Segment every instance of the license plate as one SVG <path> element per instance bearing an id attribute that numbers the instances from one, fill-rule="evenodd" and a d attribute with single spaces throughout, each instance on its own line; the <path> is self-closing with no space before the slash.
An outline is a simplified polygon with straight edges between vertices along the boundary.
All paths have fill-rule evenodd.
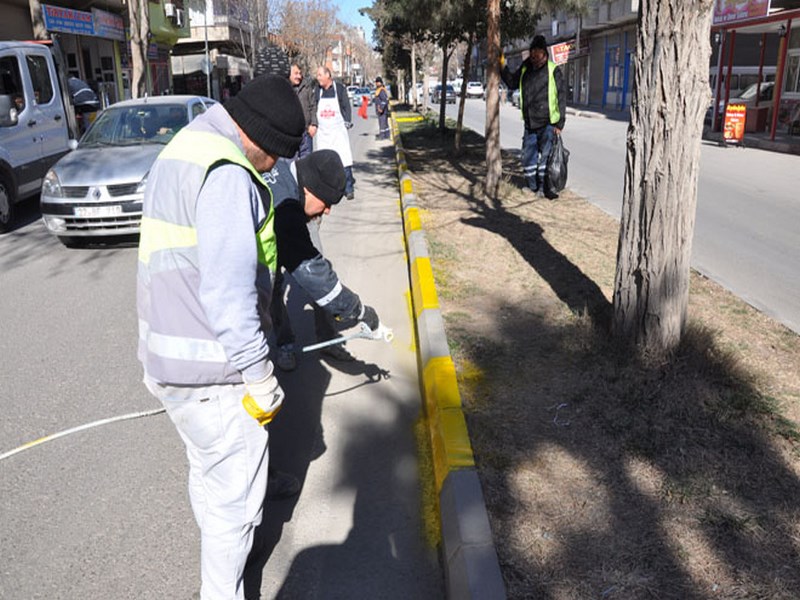
<path id="1" fill-rule="evenodd" d="M 98 218 L 116 216 L 122 214 L 122 207 L 119 205 L 111 205 L 107 206 L 98 206 L 74 207 L 75 217 L 90 218 Z"/>

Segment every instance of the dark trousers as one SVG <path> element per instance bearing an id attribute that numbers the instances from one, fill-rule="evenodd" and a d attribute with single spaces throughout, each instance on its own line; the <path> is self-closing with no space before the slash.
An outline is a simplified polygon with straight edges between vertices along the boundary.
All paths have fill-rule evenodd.
<path id="1" fill-rule="evenodd" d="M 390 137 L 390 133 L 388 117 L 388 110 L 385 110 L 383 114 L 378 114 L 379 131 L 378 138 L 381 139 L 387 139 Z"/>
<path id="2" fill-rule="evenodd" d="M 542 184 L 547 185 L 546 176 L 546 166 L 552 147 L 554 136 L 554 130 L 551 124 L 535 130 L 526 129 L 523 137 L 521 162 L 528 187 L 536 192 Z"/>
<path id="3" fill-rule="evenodd" d="M 313 138 L 309 135 L 307 131 L 304 131 L 301 142 L 300 147 L 298 151 L 297 158 L 302 158 L 310 154 L 313 150 Z"/>
<path id="4" fill-rule="evenodd" d="M 346 180 L 345 187 L 345 194 L 353 194 L 354 192 L 355 179 L 352 170 L 352 166 L 346 166 L 345 169 Z"/>

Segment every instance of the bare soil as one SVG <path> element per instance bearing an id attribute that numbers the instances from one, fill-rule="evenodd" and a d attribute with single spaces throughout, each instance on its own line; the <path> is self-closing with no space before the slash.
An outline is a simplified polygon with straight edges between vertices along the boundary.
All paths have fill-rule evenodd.
<path id="1" fill-rule="evenodd" d="M 486 203 L 481 192 L 486 163 L 483 139 L 467 131 L 463 155 L 454 156 L 452 129 L 443 136 L 431 123 L 402 124 L 402 140 L 420 202 L 452 354 L 457 366 L 466 416 L 509 597 L 562 600 L 591 598 L 776 599 L 800 598 L 800 345 L 796 335 L 697 273 L 691 275 L 690 330 L 678 352 L 667 360 L 654 361 L 614 341 L 608 331 L 619 223 L 567 189 L 554 203 L 524 190 L 517 158 L 504 155 L 505 180 L 500 202 Z"/>

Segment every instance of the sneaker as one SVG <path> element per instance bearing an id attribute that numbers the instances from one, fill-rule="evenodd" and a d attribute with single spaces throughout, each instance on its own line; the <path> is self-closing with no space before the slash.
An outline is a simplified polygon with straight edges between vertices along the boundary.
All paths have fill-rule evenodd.
<path id="1" fill-rule="evenodd" d="M 544 191 L 544 196 L 549 200 L 555 200 L 559 198 L 559 194 L 551 190 L 546 188 Z"/>
<path id="2" fill-rule="evenodd" d="M 356 359 L 340 344 L 325 347 L 320 351 L 324 356 L 331 359 L 343 362 L 351 362 Z"/>
<path id="3" fill-rule="evenodd" d="M 282 371 L 293 371 L 297 366 L 297 361 L 293 346 L 294 345 L 289 344 L 278 347 L 275 363 Z"/>
<path id="4" fill-rule="evenodd" d="M 301 491 L 301 485 L 299 479 L 289 473 L 278 470 L 272 467 L 268 467 L 268 480 L 266 498 L 269 500 L 281 500 L 290 498 L 295 496 Z"/>
<path id="5" fill-rule="evenodd" d="M 349 200 L 353 200 L 354 198 L 354 193 L 352 192 L 350 192 L 346 194 L 346 198 Z"/>

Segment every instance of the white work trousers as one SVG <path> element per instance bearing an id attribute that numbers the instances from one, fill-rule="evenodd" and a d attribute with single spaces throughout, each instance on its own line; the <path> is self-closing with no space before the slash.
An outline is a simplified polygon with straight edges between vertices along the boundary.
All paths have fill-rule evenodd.
<path id="1" fill-rule="evenodd" d="M 243 574 L 247 557 L 252 545 L 254 528 L 260 524 L 267 483 L 268 453 L 268 433 L 241 405 L 246 390 L 243 385 L 217 386 L 207 400 L 196 401 L 161 399 L 186 446 L 189 465 L 189 494 L 194 515 L 201 532 L 201 600 L 244 600 Z"/>

